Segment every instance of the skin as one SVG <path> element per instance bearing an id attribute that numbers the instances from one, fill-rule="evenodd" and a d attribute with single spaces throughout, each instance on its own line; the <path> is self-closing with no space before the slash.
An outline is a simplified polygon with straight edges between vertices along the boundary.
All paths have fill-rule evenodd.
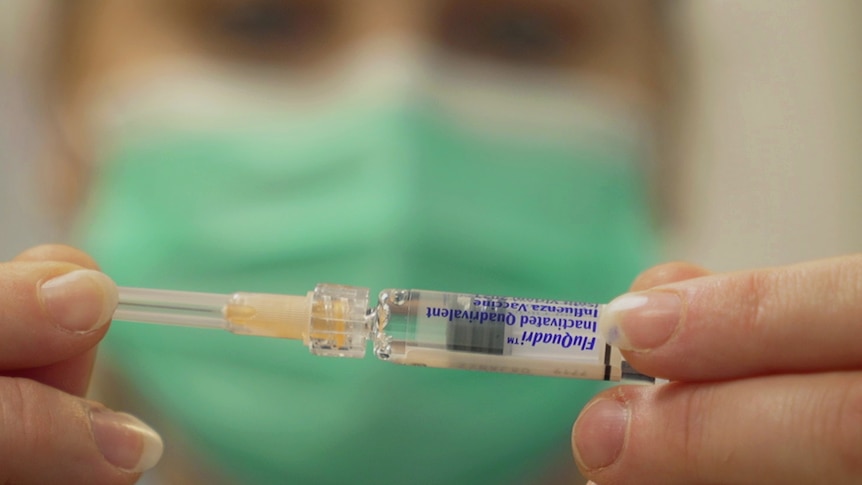
<path id="1" fill-rule="evenodd" d="M 585 409 L 572 431 L 575 457 L 584 475 L 600 485 L 633 484 L 683 484 L 860 483 L 862 479 L 862 355 L 858 351 L 862 338 L 862 254 L 789 266 L 713 275 L 699 267 L 675 262 L 645 271 L 632 285 L 632 291 L 652 290 L 678 295 L 683 302 L 678 327 L 667 340 L 648 350 L 624 352 L 625 358 L 641 371 L 674 381 L 662 387 L 620 386 L 598 395 Z M 626 405 L 631 416 L 620 453 L 609 463 L 593 468 L 583 458 L 591 453 L 586 438 L 601 436 L 593 432 L 599 422 L 587 413 L 590 407 L 606 399 Z"/>
<path id="2" fill-rule="evenodd" d="M 88 415 L 93 410 L 104 410 L 103 405 L 84 399 L 96 355 L 96 346 L 108 330 L 109 323 L 89 332 L 71 332 L 57 327 L 38 295 L 38 288 L 43 282 L 79 269 L 99 269 L 94 261 L 84 253 L 66 246 L 40 246 L 24 252 L 10 262 L 0 263 L 0 430 L 0 483 L 30 484 L 52 483 L 129 484 L 136 482 L 140 474 L 123 471 L 109 463 L 98 449 Z M 96 317 L 104 296 L 90 294 L 81 298 L 74 306 Z"/>

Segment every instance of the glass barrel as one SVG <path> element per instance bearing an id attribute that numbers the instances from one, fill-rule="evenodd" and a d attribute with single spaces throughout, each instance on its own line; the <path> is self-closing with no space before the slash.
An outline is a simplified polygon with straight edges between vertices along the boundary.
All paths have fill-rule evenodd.
<path id="1" fill-rule="evenodd" d="M 519 298 L 407 289 L 388 289 L 380 293 L 374 340 L 375 355 L 380 359 L 399 364 L 605 380 L 620 380 L 622 360 L 618 350 L 607 345 L 597 331 L 599 317 L 602 305 L 542 299 Z"/>

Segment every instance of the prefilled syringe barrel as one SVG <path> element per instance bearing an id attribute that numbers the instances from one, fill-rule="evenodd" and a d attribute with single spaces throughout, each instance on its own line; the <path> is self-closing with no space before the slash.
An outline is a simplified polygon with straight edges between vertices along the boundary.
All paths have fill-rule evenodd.
<path id="1" fill-rule="evenodd" d="M 608 346 L 598 332 L 598 321 L 602 307 L 598 304 L 539 299 L 505 297 L 420 290 L 391 289 L 380 292 L 377 331 L 375 337 L 375 353 L 379 358 L 401 364 L 605 380 L 621 380 L 621 360 L 618 350 Z"/>

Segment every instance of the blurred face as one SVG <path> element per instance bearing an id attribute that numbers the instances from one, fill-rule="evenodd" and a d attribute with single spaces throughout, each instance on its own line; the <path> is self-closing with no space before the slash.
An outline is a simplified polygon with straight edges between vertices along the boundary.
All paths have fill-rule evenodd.
<path id="1" fill-rule="evenodd" d="M 69 10 L 70 34 L 62 43 L 59 97 L 67 132 L 80 156 L 86 159 L 93 140 L 80 121 L 94 101 L 103 94 L 103 81 L 116 74 L 134 72 L 174 60 L 205 60 L 241 71 L 264 69 L 314 80 L 339 76 L 339 67 L 351 62 L 359 46 L 379 41 L 404 48 L 422 45 L 445 57 L 470 61 L 495 68 L 498 77 L 536 71 L 566 77 L 594 76 L 613 86 L 616 94 L 627 101 L 648 106 L 656 99 L 657 81 L 655 6 L 651 1 L 549 0 L 174 0 L 120 1 L 88 0 Z"/>
<path id="2" fill-rule="evenodd" d="M 604 301 L 620 291 L 649 258 L 652 242 L 640 168 L 649 140 L 648 119 L 656 91 L 655 6 L 643 0 L 78 0 L 68 39 L 60 106 L 69 140 L 78 144 L 78 172 L 93 167 L 88 203 L 81 213 L 84 246 L 121 285 L 211 291 L 306 292 L 310 282 L 331 281 L 374 288 L 407 287 Z M 309 364 L 333 392 L 326 402 L 348 407 L 309 426 L 309 401 L 278 394 L 309 387 L 275 364 L 285 354 L 280 347 L 222 346 L 216 341 L 190 343 L 206 360 L 170 368 L 190 370 L 187 376 L 136 360 L 135 352 L 169 356 L 176 337 L 131 327 L 113 334 L 137 369 L 171 385 L 195 381 L 202 362 L 232 364 L 232 380 L 205 380 L 174 404 L 177 421 L 197 430 L 224 421 L 243 436 L 209 443 L 227 456 L 255 456 L 287 475 L 293 469 L 330 470 L 332 455 L 355 458 L 332 471 L 370 477 L 378 464 L 363 452 L 411 467 L 417 457 L 433 457 L 425 463 L 459 463 L 472 469 L 499 469 L 499 456 L 512 456 L 525 445 L 520 436 L 504 444 L 480 416 L 519 421 L 518 429 L 499 429 L 502 434 L 528 429 L 551 441 L 558 430 L 539 432 L 551 411 L 526 414 L 513 400 L 487 413 L 487 395 L 532 396 L 514 387 L 505 392 L 489 379 L 483 386 L 463 385 L 470 376 L 426 380 L 406 374 L 377 374 L 381 390 L 399 389 L 398 409 L 441 409 L 437 421 L 419 427 L 394 421 L 378 399 L 354 399 L 353 374 Z M 290 452 L 265 416 L 276 416 L 293 446 L 343 436 L 310 459 L 306 449 Z M 229 413 L 231 396 L 255 396 L 256 410 L 222 421 L 203 415 L 200 409 Z M 497 450 L 484 465 L 463 463 L 464 450 Z M 445 425 L 452 448 L 427 435 Z M 542 393 L 568 416 L 569 400 Z M 381 437 L 378 429 L 399 429 L 398 440 Z M 345 423 L 330 416 L 364 416 Z M 260 376 L 282 376 L 272 386 Z M 299 352 L 288 357 L 301 366 Z"/>

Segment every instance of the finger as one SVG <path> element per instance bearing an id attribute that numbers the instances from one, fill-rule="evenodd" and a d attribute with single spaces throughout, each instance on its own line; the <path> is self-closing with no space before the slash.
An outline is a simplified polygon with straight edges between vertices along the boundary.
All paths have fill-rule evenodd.
<path id="1" fill-rule="evenodd" d="M 68 263 L 11 262 L 0 264 L 0 369 L 17 369 L 48 365 L 79 355 L 96 345 L 107 329 L 106 325 L 117 304 L 117 289 L 113 282 L 104 274 Z"/>
<path id="2" fill-rule="evenodd" d="M 838 372 L 828 374 L 782 375 L 716 383 L 674 383 L 659 387 L 625 386 L 604 393 L 586 407 L 573 428 L 574 455 L 584 475 L 600 484 L 714 484 L 862 483 L 862 372 Z"/>
<path id="3" fill-rule="evenodd" d="M 624 357 L 641 372 L 673 380 L 689 381 L 723 379 L 786 372 L 807 372 L 862 368 L 862 266 L 862 255 L 785 267 L 708 276 L 657 287 L 647 291 L 627 294 L 612 301 L 603 312 L 599 327 L 610 343 L 624 349 Z"/>
<path id="4" fill-rule="evenodd" d="M 86 394 L 96 354 L 96 348 L 91 348 L 78 355 L 55 363 L 14 372 L 7 372 L 8 375 L 29 378 L 74 395 L 82 396 Z M 85 268 L 98 270 L 99 266 L 91 257 L 82 251 L 65 245 L 42 245 L 26 250 L 12 260 L 19 262 L 54 261 L 71 263 Z"/>
<path id="5" fill-rule="evenodd" d="M 89 349 L 83 353 L 56 363 L 38 367 L 4 372 L 3 374 L 9 377 L 17 377 L 31 379 L 70 394 L 83 397 L 87 395 L 90 379 L 95 361 L 96 349 Z"/>
<path id="6" fill-rule="evenodd" d="M 711 272 L 699 266 L 683 262 L 672 262 L 653 267 L 643 272 L 635 279 L 630 288 L 630 291 L 640 291 L 649 289 L 660 285 L 672 283 L 709 275 Z"/>
<path id="7" fill-rule="evenodd" d="M 135 482 L 141 472 L 154 466 L 162 454 L 163 446 L 160 437 L 142 422 L 126 414 L 112 412 L 97 404 L 80 399 L 27 379 L 0 378 L 0 455 L 0 483 L 31 484 L 63 483 L 76 484 L 130 484 Z"/>
<path id="8" fill-rule="evenodd" d="M 71 263 L 80 266 L 84 268 L 98 270 L 99 266 L 94 259 L 84 252 L 69 246 L 52 244 L 37 246 L 26 250 L 15 257 L 12 261 L 21 262 L 39 262 L 54 261 Z"/>

